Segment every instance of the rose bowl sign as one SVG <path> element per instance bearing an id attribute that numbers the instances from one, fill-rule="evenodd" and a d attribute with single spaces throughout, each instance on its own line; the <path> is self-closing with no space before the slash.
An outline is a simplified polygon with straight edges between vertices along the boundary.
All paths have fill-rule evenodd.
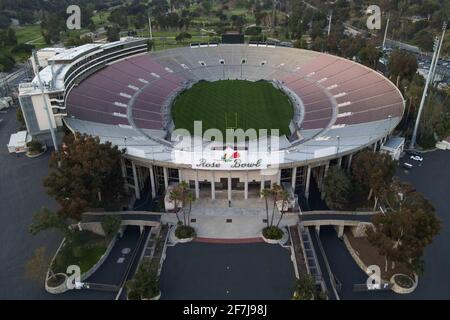
<path id="1" fill-rule="evenodd" d="M 268 167 L 272 167 L 276 164 L 279 164 L 279 161 L 273 161 L 277 157 L 277 153 L 268 154 L 267 152 L 260 152 L 252 153 L 245 150 L 235 150 L 231 148 L 227 148 L 224 150 L 217 150 L 206 152 L 202 152 L 198 153 L 194 152 L 189 152 L 175 151 L 175 162 L 181 164 L 187 164 L 191 165 L 193 169 L 208 170 L 258 170 L 267 169 Z"/>

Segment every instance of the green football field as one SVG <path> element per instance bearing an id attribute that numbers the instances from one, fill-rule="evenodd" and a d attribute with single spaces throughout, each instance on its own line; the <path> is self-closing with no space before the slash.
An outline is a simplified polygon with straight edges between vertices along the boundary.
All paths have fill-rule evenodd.
<path id="1" fill-rule="evenodd" d="M 192 88 L 181 93 L 172 106 L 172 116 L 177 129 L 184 128 L 194 133 L 194 121 L 203 121 L 203 131 L 212 128 L 217 128 L 224 133 L 226 128 L 255 129 L 280 129 L 280 135 L 290 136 L 289 124 L 293 117 L 293 109 L 290 101 L 286 95 L 271 84 L 265 81 L 253 82 L 238 80 L 226 80 L 213 82 L 202 81 L 196 84 Z"/>

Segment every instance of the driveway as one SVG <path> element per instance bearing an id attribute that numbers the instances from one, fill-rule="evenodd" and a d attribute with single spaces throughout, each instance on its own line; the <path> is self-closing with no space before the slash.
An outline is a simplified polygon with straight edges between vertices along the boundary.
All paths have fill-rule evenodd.
<path id="1" fill-rule="evenodd" d="M 295 280 L 293 265 L 290 258 L 290 251 L 278 245 L 270 245 L 261 243 L 255 244 L 209 244 L 192 242 L 187 244 L 178 244 L 167 249 L 167 256 L 161 274 L 161 281 L 162 299 L 205 299 L 209 300 L 216 299 L 223 300 L 234 299 L 238 300 L 255 299 L 281 299 L 286 300 L 291 299 L 294 290 Z"/>

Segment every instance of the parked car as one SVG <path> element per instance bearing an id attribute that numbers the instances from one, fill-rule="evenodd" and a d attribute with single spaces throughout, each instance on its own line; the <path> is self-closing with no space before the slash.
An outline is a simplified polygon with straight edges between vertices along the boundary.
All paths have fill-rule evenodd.
<path id="1" fill-rule="evenodd" d="M 413 165 L 405 162 L 404 164 L 403 162 L 403 167 L 408 170 L 412 169 L 413 167 Z"/>
<path id="2" fill-rule="evenodd" d="M 415 156 L 411 156 L 410 159 L 421 162 L 423 161 L 423 158 L 417 155 Z"/>

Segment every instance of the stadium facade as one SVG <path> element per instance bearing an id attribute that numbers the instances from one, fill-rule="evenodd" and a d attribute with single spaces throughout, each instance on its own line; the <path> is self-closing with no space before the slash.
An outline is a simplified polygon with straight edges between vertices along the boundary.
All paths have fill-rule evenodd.
<path id="1" fill-rule="evenodd" d="M 97 136 L 103 141 L 108 141 L 126 150 L 123 160 L 123 174 L 129 187 L 138 199 L 149 193 L 154 197 L 165 192 L 170 185 L 182 181 L 189 182 L 197 197 L 204 197 L 228 199 L 258 197 L 261 189 L 277 183 L 297 194 L 308 197 L 313 184 L 321 190 L 324 177 L 330 167 L 336 165 L 349 169 L 355 153 L 366 148 L 379 150 L 404 115 L 404 99 L 396 86 L 376 71 L 349 60 L 326 54 L 305 50 L 267 45 L 236 45 L 202 44 L 152 53 L 148 53 L 147 40 L 129 38 L 106 44 L 89 44 L 59 52 L 48 60 L 48 65 L 40 70 L 40 76 L 44 84 L 45 95 L 41 93 L 36 78 L 30 83 L 20 85 L 19 99 L 29 133 L 37 139 L 48 140 L 49 124 L 45 111 L 44 96 L 51 111 L 51 125 L 59 129 L 66 125 L 71 131 Z M 201 80 L 214 81 L 226 79 L 268 80 L 288 96 L 294 108 L 294 116 L 290 125 L 291 135 L 278 139 L 276 148 L 269 143 L 269 152 L 253 152 L 251 144 L 262 141 L 243 142 L 211 148 L 207 140 L 201 140 L 191 146 L 184 143 L 174 131 L 174 124 L 171 118 L 171 105 L 179 93 Z"/>

